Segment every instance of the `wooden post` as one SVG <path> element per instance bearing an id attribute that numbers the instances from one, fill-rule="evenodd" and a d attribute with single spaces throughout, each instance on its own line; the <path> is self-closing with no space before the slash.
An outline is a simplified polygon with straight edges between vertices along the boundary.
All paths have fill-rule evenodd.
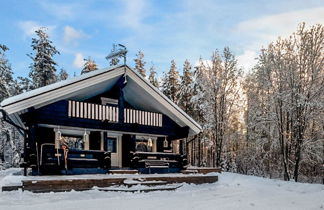
<path id="1" fill-rule="evenodd" d="M 198 136 L 198 166 L 201 166 L 201 139 L 199 133 Z"/>
<path id="2" fill-rule="evenodd" d="M 118 106 L 119 110 L 118 111 L 119 116 L 117 117 L 119 117 L 118 122 L 120 123 L 124 123 L 124 96 L 123 89 L 126 85 L 127 83 L 125 77 L 126 76 L 123 76 L 119 79 L 118 83 L 119 87 L 119 91 Z"/>
<path id="3" fill-rule="evenodd" d="M 84 136 L 84 150 L 89 150 L 90 146 L 89 138 L 89 134 L 90 132 L 89 131 L 85 131 Z"/>
<path id="4" fill-rule="evenodd" d="M 24 166 L 24 176 L 27 176 L 27 160 L 28 162 L 27 153 L 27 143 L 28 133 L 27 135 L 25 131 L 24 136 L 24 156 L 23 154 L 24 163 L 23 168 Z"/>

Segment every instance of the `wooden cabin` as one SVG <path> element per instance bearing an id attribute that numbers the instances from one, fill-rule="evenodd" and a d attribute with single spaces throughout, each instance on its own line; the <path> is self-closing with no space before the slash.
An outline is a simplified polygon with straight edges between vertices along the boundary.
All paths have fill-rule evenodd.
<path id="1" fill-rule="evenodd" d="M 33 174 L 60 174 L 105 173 L 110 170 L 118 168 L 129 168 L 136 169 L 143 173 L 168 172 L 176 172 L 180 170 L 187 164 L 185 155 L 177 153 L 172 147 L 172 142 L 181 139 L 198 134 L 201 130 L 201 126 L 157 89 L 128 66 L 124 65 L 95 71 L 80 76 L 43 87 L 6 99 L 1 104 L 1 110 L 4 120 L 17 127 L 25 137 L 24 154 L 24 161 L 22 165 L 25 169 L 32 168 Z"/>

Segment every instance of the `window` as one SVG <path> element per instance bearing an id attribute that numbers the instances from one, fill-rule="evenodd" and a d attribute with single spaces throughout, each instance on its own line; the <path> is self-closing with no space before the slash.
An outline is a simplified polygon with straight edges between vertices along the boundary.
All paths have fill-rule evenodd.
<path id="1" fill-rule="evenodd" d="M 155 137 L 147 136 L 138 136 L 140 135 L 136 136 L 136 141 L 135 150 L 138 152 L 152 152 L 157 150 L 153 149 L 155 146 L 153 142 L 153 139 L 155 142 L 156 138 Z"/>
<path id="2" fill-rule="evenodd" d="M 107 139 L 107 151 L 111 152 L 112 153 L 117 153 L 117 138 L 113 138 L 109 137 Z"/>
<path id="3" fill-rule="evenodd" d="M 66 142 L 68 145 L 69 149 L 74 149 L 83 150 L 84 144 L 83 138 L 82 137 L 74 136 L 70 136 L 62 135 L 62 137 L 64 137 Z"/>
<path id="4" fill-rule="evenodd" d="M 114 99 L 110 98 L 101 97 L 101 101 L 102 105 L 118 105 L 118 99 Z"/>

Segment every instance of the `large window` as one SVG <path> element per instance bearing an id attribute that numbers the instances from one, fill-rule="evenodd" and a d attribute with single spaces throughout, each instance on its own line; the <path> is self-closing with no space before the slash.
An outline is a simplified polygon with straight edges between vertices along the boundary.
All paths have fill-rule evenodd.
<path id="1" fill-rule="evenodd" d="M 112 153 L 117 153 L 117 138 L 108 137 L 107 140 L 107 151 L 111 152 Z"/>
<path id="2" fill-rule="evenodd" d="M 153 150 L 153 138 L 148 136 L 136 136 L 136 143 L 135 148 L 137 152 L 152 152 Z"/>
<path id="3" fill-rule="evenodd" d="M 82 137 L 75 136 L 71 136 L 63 135 L 61 136 L 64 137 L 66 142 L 67 142 L 69 149 L 76 149 L 83 150 L 84 146 L 84 142 Z"/>

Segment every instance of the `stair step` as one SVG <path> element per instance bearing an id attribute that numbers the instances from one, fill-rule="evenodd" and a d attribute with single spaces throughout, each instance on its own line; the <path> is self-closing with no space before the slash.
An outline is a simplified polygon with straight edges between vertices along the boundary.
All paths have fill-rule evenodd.
<path id="1" fill-rule="evenodd" d="M 198 173 L 198 170 L 194 170 L 188 169 L 186 170 L 182 170 L 181 173 L 186 174 L 194 174 Z"/>
<path id="2" fill-rule="evenodd" d="M 137 185 L 150 186 L 164 185 L 168 183 L 165 181 L 147 181 L 131 180 L 124 180 L 124 185 L 128 186 L 129 187 Z"/>
<path id="3" fill-rule="evenodd" d="M 123 188 L 96 188 L 97 190 L 107 192 L 133 192 L 131 193 L 140 192 L 145 192 L 162 191 L 173 191 L 181 187 L 183 185 L 179 185 L 177 186 L 163 187 L 149 188 L 135 189 L 137 188 L 131 189 L 132 188 L 127 189 Z"/>
<path id="4" fill-rule="evenodd" d="M 15 191 L 21 189 L 22 189 L 22 185 L 11 185 L 9 186 L 2 186 L 2 191 Z"/>
<path id="5" fill-rule="evenodd" d="M 113 169 L 108 171 L 110 172 L 108 173 L 115 174 L 137 174 L 138 172 L 138 170 L 127 170 L 117 169 Z"/>

